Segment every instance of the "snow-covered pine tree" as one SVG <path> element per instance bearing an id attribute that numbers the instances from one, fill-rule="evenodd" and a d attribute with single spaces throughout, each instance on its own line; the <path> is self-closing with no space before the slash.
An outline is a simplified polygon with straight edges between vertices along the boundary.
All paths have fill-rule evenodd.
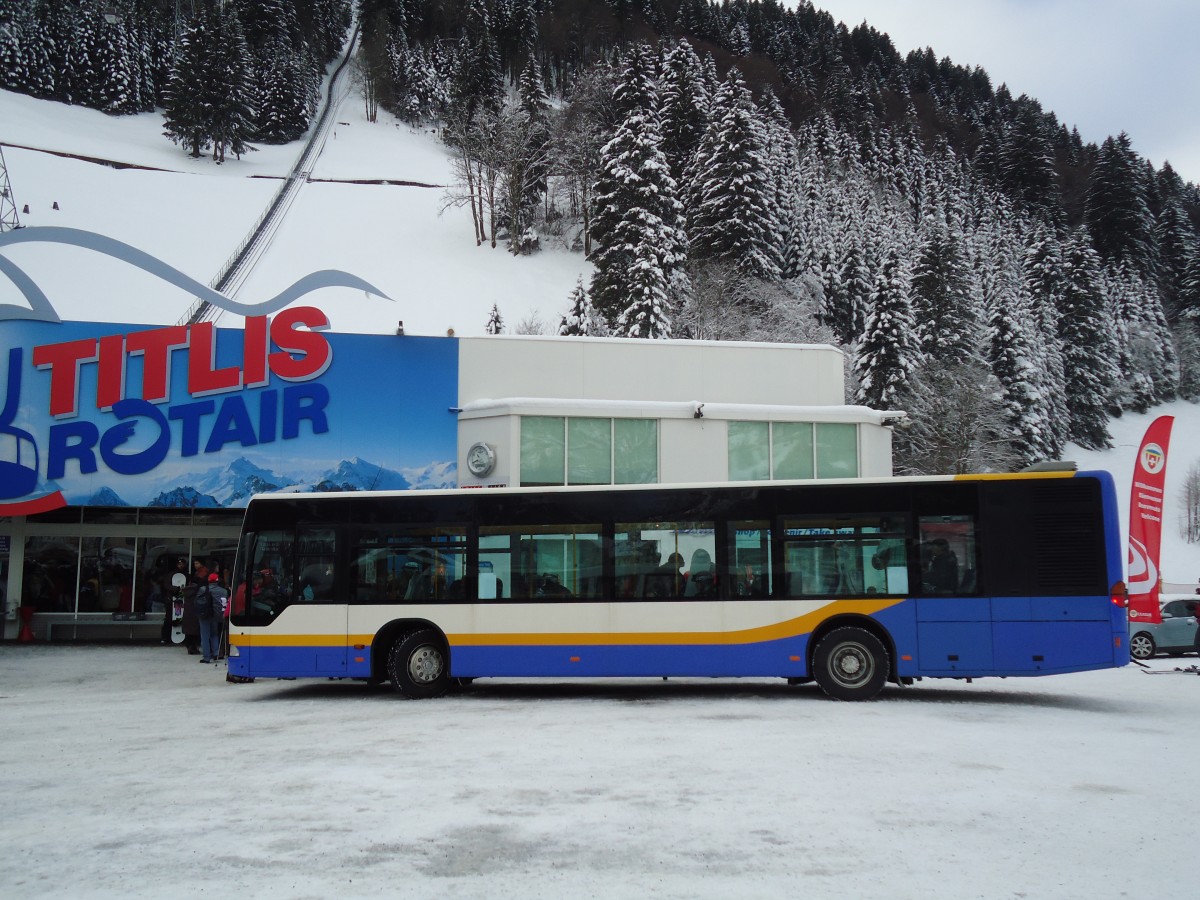
<path id="1" fill-rule="evenodd" d="M 568 313 L 564 315 L 560 323 L 558 334 L 564 336 L 592 336 L 603 330 L 591 303 L 590 298 L 583 284 L 581 275 L 570 295 L 571 306 Z"/>
<path id="2" fill-rule="evenodd" d="M 699 146 L 707 123 L 708 97 L 705 89 L 701 62 L 688 42 L 682 39 L 664 55 L 661 81 L 660 119 L 662 135 L 662 147 L 672 177 L 680 186 Z"/>
<path id="3" fill-rule="evenodd" d="M 254 136 L 258 140 L 270 144 L 280 144 L 295 140 L 304 134 L 309 125 L 312 105 L 308 64 L 303 55 L 294 51 L 282 33 L 269 36 L 266 44 L 254 54 L 258 97 Z"/>
<path id="4" fill-rule="evenodd" d="M 1008 127 L 1004 129 L 1000 149 L 1000 173 L 1002 182 L 1011 196 L 1024 205 L 1036 211 L 1048 221 L 1057 218 L 1060 199 L 1054 161 L 1054 153 L 1048 128 L 1048 118 L 1037 101 L 1023 94 L 1013 104 Z"/>
<path id="5" fill-rule="evenodd" d="M 629 308 L 635 287 L 643 293 L 642 301 L 648 303 L 657 283 L 644 271 L 635 271 L 635 265 L 643 268 L 653 260 L 667 291 L 687 290 L 682 274 L 686 256 L 686 240 L 681 222 L 682 208 L 662 150 L 657 118 L 628 99 L 637 95 L 644 80 L 643 62 L 636 53 L 621 80 L 633 85 L 617 88 L 631 110 L 601 152 L 600 171 L 595 184 L 594 211 L 590 223 L 595 270 L 590 287 L 594 307 L 611 323 Z M 645 337 L 649 324 L 640 330 Z"/>
<path id="6" fill-rule="evenodd" d="M 653 245 L 647 241 L 641 241 L 634 247 L 630 269 L 627 275 L 628 304 L 616 320 L 615 331 L 617 335 L 635 338 L 659 339 L 671 337 L 671 304 L 668 295 L 668 284 Z"/>
<path id="7" fill-rule="evenodd" d="M 1037 351 L 1031 331 L 1035 326 L 1035 318 L 1029 307 L 1029 299 L 1018 283 L 1002 278 L 988 296 L 987 357 L 993 374 L 1000 384 L 1005 427 L 1008 443 L 1018 462 L 1027 465 L 1047 458 L 1049 428 L 1046 419 L 1049 409 L 1038 391 L 1042 378 L 1038 368 Z"/>
<path id="8" fill-rule="evenodd" d="M 848 345 L 858 339 L 864 330 L 866 311 L 870 306 L 873 285 L 864 250 L 857 235 L 848 235 L 835 280 L 831 280 L 822 318 L 823 323 L 831 328 L 841 344 Z"/>
<path id="9" fill-rule="evenodd" d="M 226 8 L 218 7 L 215 17 L 213 52 L 215 56 L 209 61 L 212 79 L 207 86 L 210 100 L 210 137 L 212 142 L 214 162 L 223 163 L 227 151 L 239 157 L 252 149 L 247 143 L 254 133 L 253 85 L 251 78 L 251 59 L 236 11 L 233 7 Z"/>
<path id="10" fill-rule="evenodd" d="M 854 372 L 859 386 L 855 402 L 878 410 L 903 409 L 911 388 L 911 379 L 921 360 L 920 348 L 917 342 L 909 294 L 910 278 L 898 251 L 894 246 L 888 249 L 882 266 L 877 276 L 862 339 L 856 350 Z"/>
<path id="11" fill-rule="evenodd" d="M 1126 133 L 1122 132 L 1117 138 L 1109 137 L 1102 144 L 1088 188 L 1086 218 L 1092 244 L 1102 261 L 1114 265 L 1124 262 L 1133 273 L 1146 274 L 1150 272 L 1154 261 L 1154 237 L 1153 220 L 1147 199 L 1148 184 L 1146 172 Z"/>
<path id="12" fill-rule="evenodd" d="M 654 52 L 647 44 L 640 43 L 631 46 L 623 58 L 621 74 L 616 84 L 612 99 L 612 112 L 618 122 L 635 113 L 639 113 L 653 117 L 658 123 L 659 93 L 655 73 L 656 64 Z"/>
<path id="13" fill-rule="evenodd" d="M 490 312 L 488 321 L 485 326 L 485 333 L 492 335 L 497 335 L 503 333 L 504 324 L 497 304 L 494 304 Z"/>
<path id="14" fill-rule="evenodd" d="M 192 19 L 181 35 L 164 100 L 164 135 L 187 149 L 190 156 L 199 157 L 203 148 L 211 142 L 212 122 L 211 102 L 207 98 L 210 76 L 208 65 L 212 54 L 214 37 L 211 32 L 215 23 L 211 16 L 201 15 Z"/>
<path id="15" fill-rule="evenodd" d="M 459 46 L 459 52 L 450 94 L 450 100 L 456 116 L 467 122 L 472 121 L 478 111 L 498 112 L 504 98 L 504 79 L 488 7 L 487 0 L 471 0 L 467 11 L 466 24 Z"/>
<path id="16" fill-rule="evenodd" d="M 690 175 L 687 202 L 688 234 L 696 257 L 731 261 L 744 273 L 765 279 L 780 277 L 780 243 L 777 228 L 777 211 L 772 205 L 774 193 L 758 127 L 755 107 L 740 72 L 735 68 L 730 70 L 713 101 L 710 120 Z"/>
<path id="17" fill-rule="evenodd" d="M 1113 411 L 1116 380 L 1116 348 L 1113 341 L 1113 327 L 1099 283 L 1100 260 L 1083 235 L 1076 233 L 1066 246 L 1063 258 L 1063 290 L 1059 300 L 1059 336 L 1062 347 L 1067 410 L 1069 418 L 1069 439 L 1087 449 L 1103 449 L 1112 445 L 1107 425 L 1109 412 Z"/>
<path id="18" fill-rule="evenodd" d="M 922 240 L 913 272 L 911 293 L 914 316 L 922 352 L 940 363 L 963 362 L 976 355 L 980 336 L 980 328 L 960 240 L 949 232 L 943 223 L 927 220 L 922 229 Z"/>

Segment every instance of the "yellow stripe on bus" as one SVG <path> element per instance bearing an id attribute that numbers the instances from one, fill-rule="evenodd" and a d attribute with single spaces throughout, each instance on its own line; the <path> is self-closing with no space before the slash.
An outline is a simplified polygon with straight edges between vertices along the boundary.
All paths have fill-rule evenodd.
<path id="1" fill-rule="evenodd" d="M 822 621 L 834 615 L 849 614 L 870 615 L 904 602 L 898 599 L 881 600 L 852 600 L 838 601 L 799 617 L 768 625 L 732 631 L 680 632 L 635 632 L 446 634 L 451 646 L 657 645 L 683 645 L 748 644 L 783 639 L 811 632 Z M 375 635 L 311 635 L 297 634 L 287 635 L 260 633 L 250 635 L 230 633 L 230 642 L 236 646 L 283 647 L 313 646 L 326 647 L 372 643 Z"/>

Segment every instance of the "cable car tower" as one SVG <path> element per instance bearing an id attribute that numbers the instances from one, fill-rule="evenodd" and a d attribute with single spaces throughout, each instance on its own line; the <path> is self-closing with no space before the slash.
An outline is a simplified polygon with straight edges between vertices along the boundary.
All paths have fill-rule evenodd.
<path id="1" fill-rule="evenodd" d="M 2 146 L 0 146 L 0 233 L 21 227 L 6 165 L 4 158 Z"/>

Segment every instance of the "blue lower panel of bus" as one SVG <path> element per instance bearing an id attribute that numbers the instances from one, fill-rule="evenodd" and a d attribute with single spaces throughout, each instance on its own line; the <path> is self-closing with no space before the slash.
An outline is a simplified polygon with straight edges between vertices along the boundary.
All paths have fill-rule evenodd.
<path id="1" fill-rule="evenodd" d="M 806 636 L 775 641 L 734 645 L 706 644 L 702 645 L 460 646 L 452 648 L 452 674 L 456 677 L 535 677 L 539 676 L 582 677 L 683 676 L 722 677 L 754 676 L 799 677 L 805 674 Z"/>
<path id="2" fill-rule="evenodd" d="M 341 677 L 368 677 L 370 673 L 370 656 L 362 653 L 355 654 L 363 660 L 358 663 L 349 658 L 347 647 L 309 646 L 256 646 L 228 659 L 230 673 L 242 676 L 277 677 L 309 677 L 318 676 Z"/>

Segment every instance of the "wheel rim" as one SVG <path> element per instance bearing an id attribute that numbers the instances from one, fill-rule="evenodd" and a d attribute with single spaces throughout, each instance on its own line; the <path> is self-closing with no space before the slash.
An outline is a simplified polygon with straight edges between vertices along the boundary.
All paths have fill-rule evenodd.
<path id="1" fill-rule="evenodd" d="M 862 644 L 855 642 L 838 644 L 830 656 L 828 668 L 831 676 L 839 684 L 846 687 L 857 687 L 871 680 L 874 673 L 875 662 L 872 654 Z"/>
<path id="2" fill-rule="evenodd" d="M 1150 639 L 1144 635 L 1138 635 L 1130 640 L 1130 651 L 1132 656 L 1138 659 L 1147 659 L 1153 655 L 1153 645 Z"/>
<path id="3" fill-rule="evenodd" d="M 414 650 L 408 661 L 408 673 L 413 682 L 423 684 L 429 684 L 441 677 L 444 669 L 444 661 L 442 653 L 435 647 L 430 645 L 422 645 Z"/>

